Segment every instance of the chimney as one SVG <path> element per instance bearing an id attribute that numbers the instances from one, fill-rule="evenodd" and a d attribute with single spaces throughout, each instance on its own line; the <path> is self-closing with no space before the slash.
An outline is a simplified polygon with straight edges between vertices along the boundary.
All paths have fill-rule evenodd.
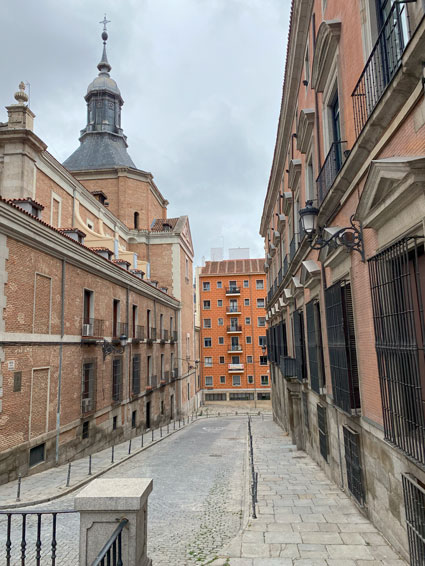
<path id="1" fill-rule="evenodd" d="M 60 228 L 59 231 L 81 244 L 84 244 L 84 239 L 86 235 L 86 234 L 80 230 L 76 228 Z"/>

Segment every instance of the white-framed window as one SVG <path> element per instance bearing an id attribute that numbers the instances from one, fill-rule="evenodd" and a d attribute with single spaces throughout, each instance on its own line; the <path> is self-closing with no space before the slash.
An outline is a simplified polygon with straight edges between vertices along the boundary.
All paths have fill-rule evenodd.
<path id="1" fill-rule="evenodd" d="M 211 337 L 205 337 L 204 340 L 204 347 L 208 348 L 206 347 L 212 347 L 212 341 Z"/>
<path id="2" fill-rule="evenodd" d="M 211 376 L 205 376 L 205 385 L 206 387 L 211 386 L 213 386 L 213 377 Z"/>
<path id="3" fill-rule="evenodd" d="M 266 346 L 266 336 L 260 336 L 258 337 L 259 339 L 259 345 L 260 347 L 265 346 Z"/>
<path id="4" fill-rule="evenodd" d="M 223 345 L 224 343 L 224 337 L 218 337 L 218 341 L 219 345 Z"/>
<path id="5" fill-rule="evenodd" d="M 265 299 L 263 298 L 257 298 L 257 308 L 265 308 Z"/>
<path id="6" fill-rule="evenodd" d="M 209 319 L 204 319 L 203 322 L 203 327 L 206 328 L 211 328 L 211 319 L 207 318 Z"/>
<path id="7" fill-rule="evenodd" d="M 217 289 L 221 289 L 222 287 L 222 281 L 217 281 L 216 285 L 217 287 Z"/>
<path id="8" fill-rule="evenodd" d="M 244 299 L 244 306 L 249 306 L 250 304 L 250 299 Z"/>
<path id="9" fill-rule="evenodd" d="M 261 385 L 264 386 L 268 386 L 269 384 L 269 376 L 267 375 L 261 375 Z"/>
<path id="10" fill-rule="evenodd" d="M 248 375 L 247 380 L 248 380 L 248 384 L 253 384 L 254 382 L 254 376 L 252 375 Z"/>
<path id="11" fill-rule="evenodd" d="M 260 365 L 267 365 L 268 362 L 267 357 L 268 356 L 260 356 Z"/>
<path id="12" fill-rule="evenodd" d="M 203 282 L 203 291 L 210 291 L 210 282 Z"/>
<path id="13" fill-rule="evenodd" d="M 217 301 L 217 305 L 218 307 L 222 307 L 223 305 L 223 301 L 222 299 L 218 299 Z"/>
<path id="14" fill-rule="evenodd" d="M 246 344 L 252 344 L 252 337 L 250 336 L 246 336 Z"/>
<path id="15" fill-rule="evenodd" d="M 256 289 L 264 289 L 264 280 L 260 279 L 262 280 L 256 280 Z"/>
<path id="16" fill-rule="evenodd" d="M 206 310 L 210 310 L 211 306 L 211 304 L 210 300 L 204 300 L 203 303 L 203 309 Z"/>
<path id="17" fill-rule="evenodd" d="M 247 364 L 252 364 L 253 362 L 253 356 L 249 355 L 248 357 L 247 355 Z"/>
<path id="18" fill-rule="evenodd" d="M 223 326 L 224 323 L 223 318 L 218 318 L 218 326 Z"/>
<path id="19" fill-rule="evenodd" d="M 243 283 L 243 287 L 245 288 L 249 288 L 249 280 L 244 280 Z"/>
<path id="20" fill-rule="evenodd" d="M 204 366 L 207 367 L 212 367 L 213 363 L 212 361 L 212 357 L 204 357 Z"/>
<path id="21" fill-rule="evenodd" d="M 240 375 L 233 375 L 232 378 L 232 385 L 235 386 L 240 386 L 241 384 L 241 379 Z"/>
<path id="22" fill-rule="evenodd" d="M 225 358 L 224 356 L 220 356 L 219 358 L 219 362 L 220 364 L 224 364 L 225 362 Z"/>
<path id="23" fill-rule="evenodd" d="M 266 325 L 265 317 L 258 317 L 257 320 L 258 327 L 265 327 Z"/>
<path id="24" fill-rule="evenodd" d="M 220 384 L 225 384 L 226 382 L 226 376 L 220 376 Z"/>
<path id="25" fill-rule="evenodd" d="M 251 321 L 250 317 L 246 317 L 245 320 L 245 325 L 250 325 L 251 323 Z"/>

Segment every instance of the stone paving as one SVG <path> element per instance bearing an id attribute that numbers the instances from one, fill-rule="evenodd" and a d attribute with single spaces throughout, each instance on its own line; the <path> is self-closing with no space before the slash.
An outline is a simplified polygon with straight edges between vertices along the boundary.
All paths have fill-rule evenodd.
<path id="1" fill-rule="evenodd" d="M 378 532 L 368 519 L 364 517 L 349 499 L 321 470 L 305 452 L 297 451 L 283 431 L 269 419 L 262 421 L 256 418 L 252 424 L 255 466 L 258 473 L 258 499 L 257 520 L 251 519 L 242 531 L 212 564 L 219 566 L 407 566 L 406 562 L 401 559 Z"/>

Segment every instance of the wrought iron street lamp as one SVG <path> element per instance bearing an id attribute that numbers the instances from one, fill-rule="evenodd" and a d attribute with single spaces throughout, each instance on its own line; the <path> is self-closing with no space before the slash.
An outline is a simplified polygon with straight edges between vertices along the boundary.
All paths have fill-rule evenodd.
<path id="1" fill-rule="evenodd" d="M 310 248 L 318 250 L 330 245 L 336 246 L 343 246 L 349 250 L 354 250 L 360 253 L 363 262 L 365 261 L 362 228 L 360 223 L 358 227 L 354 224 L 354 214 L 350 218 L 350 222 L 351 226 L 339 229 L 333 234 L 329 238 L 325 238 L 323 234 L 323 228 L 317 226 L 317 218 L 319 213 L 319 209 L 313 206 L 313 200 L 308 200 L 304 208 L 299 211 L 300 218 L 302 227 L 308 238 Z"/>
<path id="2" fill-rule="evenodd" d="M 113 353 L 116 354 L 122 354 L 124 351 L 125 347 L 127 343 L 127 337 L 125 334 L 121 334 L 119 338 L 120 344 L 120 346 L 115 346 L 110 342 L 106 340 L 103 341 L 102 345 L 103 359 L 105 360 L 107 356 Z"/>

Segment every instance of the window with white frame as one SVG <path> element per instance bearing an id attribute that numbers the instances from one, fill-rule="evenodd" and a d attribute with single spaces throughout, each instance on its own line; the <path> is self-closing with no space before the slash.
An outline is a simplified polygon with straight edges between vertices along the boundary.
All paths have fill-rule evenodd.
<path id="1" fill-rule="evenodd" d="M 220 376 L 220 384 L 225 384 L 226 382 L 226 376 Z"/>
<path id="2" fill-rule="evenodd" d="M 206 387 L 210 387 L 213 386 L 213 377 L 211 376 L 205 376 L 205 385 Z"/>
<path id="3" fill-rule="evenodd" d="M 204 366 L 207 367 L 212 367 L 213 363 L 212 362 L 212 357 L 204 357 Z"/>
<path id="4" fill-rule="evenodd" d="M 266 324 L 265 317 L 258 317 L 257 320 L 258 327 L 265 327 Z"/>
<path id="5" fill-rule="evenodd" d="M 254 382 L 254 376 L 252 375 L 248 375 L 247 380 L 248 380 L 248 384 L 253 384 Z"/>
<path id="6" fill-rule="evenodd" d="M 245 319 L 245 323 L 246 325 L 250 325 L 251 323 L 251 321 L 250 317 L 246 317 Z"/>
<path id="7" fill-rule="evenodd" d="M 244 306 L 249 306 L 250 304 L 250 299 L 244 299 Z"/>
<path id="8" fill-rule="evenodd" d="M 246 344 L 251 344 L 252 342 L 252 337 L 250 336 L 246 336 Z"/>
<path id="9" fill-rule="evenodd" d="M 260 356 L 260 365 L 267 365 L 268 362 L 267 357 L 268 356 Z"/>
<path id="10" fill-rule="evenodd" d="M 218 299 L 217 301 L 217 305 L 218 307 L 222 307 L 223 305 L 223 301 L 222 299 Z"/>
<path id="11" fill-rule="evenodd" d="M 203 309 L 206 310 L 210 310 L 211 306 L 211 304 L 210 300 L 204 300 L 203 303 Z"/>
<path id="12" fill-rule="evenodd" d="M 257 290 L 264 289 L 264 280 L 260 279 L 262 280 L 256 280 L 256 288 Z"/>
<path id="13" fill-rule="evenodd" d="M 219 362 L 220 364 L 224 364 L 225 362 L 225 358 L 224 356 L 220 356 L 219 358 Z"/>
<path id="14" fill-rule="evenodd" d="M 208 347 L 208 348 L 212 346 L 212 341 L 211 337 L 205 337 L 204 340 L 204 347 Z"/>
<path id="15" fill-rule="evenodd" d="M 207 318 L 209 319 L 204 319 L 203 322 L 203 327 L 206 328 L 211 328 L 211 319 Z"/>
<path id="16" fill-rule="evenodd" d="M 259 339 L 259 345 L 260 347 L 265 346 L 266 346 L 266 336 L 260 336 L 258 337 Z"/>
<path id="17" fill-rule="evenodd" d="M 218 318 L 218 326 L 223 326 L 223 318 Z"/>
<path id="18" fill-rule="evenodd" d="M 203 291 L 210 291 L 210 282 L 203 282 Z"/>
<path id="19" fill-rule="evenodd" d="M 61 225 L 61 213 L 62 201 L 61 197 L 56 194 L 57 193 L 51 192 L 51 215 L 50 222 L 52 226 L 59 228 Z"/>
<path id="20" fill-rule="evenodd" d="M 219 345 L 223 345 L 224 343 L 224 337 L 218 337 L 218 341 Z"/>
<path id="21" fill-rule="evenodd" d="M 243 287 L 245 288 L 249 288 L 249 280 L 244 280 L 243 283 Z"/>
<path id="22" fill-rule="evenodd" d="M 216 285 L 218 289 L 221 289 L 222 287 L 222 281 L 217 281 L 217 284 Z"/>
<path id="23" fill-rule="evenodd" d="M 261 385 L 264 386 L 268 386 L 269 384 L 269 376 L 267 375 L 261 375 Z"/>
<path id="24" fill-rule="evenodd" d="M 232 378 L 232 385 L 235 386 L 240 386 L 241 384 L 241 379 L 240 375 L 233 375 Z"/>
<path id="25" fill-rule="evenodd" d="M 248 357 L 247 355 L 247 364 L 252 364 L 253 362 L 253 356 L 249 355 Z"/>
<path id="26" fill-rule="evenodd" d="M 257 308 L 265 308 L 265 299 L 263 298 L 257 298 Z"/>

